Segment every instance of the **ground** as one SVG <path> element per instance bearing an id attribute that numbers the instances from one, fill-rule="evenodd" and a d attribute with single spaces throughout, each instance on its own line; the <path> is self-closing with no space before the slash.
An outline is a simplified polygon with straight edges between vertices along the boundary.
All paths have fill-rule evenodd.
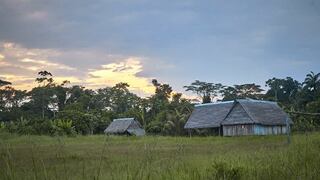
<path id="1" fill-rule="evenodd" d="M 89 136 L 65 137 L 31 136 L 21 136 L 2 133 L 0 137 L 0 179 L 128 179 L 235 179 L 317 179 L 320 175 L 320 133 L 296 134 L 292 136 L 291 144 L 287 144 L 287 136 L 261 136 L 239 137 L 165 137 L 157 136 L 135 137 L 120 137 L 99 135 Z"/>

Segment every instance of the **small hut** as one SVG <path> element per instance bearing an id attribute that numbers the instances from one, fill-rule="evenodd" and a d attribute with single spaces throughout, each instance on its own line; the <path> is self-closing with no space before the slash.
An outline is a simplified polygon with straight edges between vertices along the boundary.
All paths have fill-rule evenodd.
<path id="1" fill-rule="evenodd" d="M 119 119 L 114 119 L 112 123 L 106 128 L 104 132 L 107 134 L 130 135 L 140 136 L 144 136 L 145 135 L 145 131 L 142 127 L 140 123 L 133 118 L 123 118 Z"/>
<path id="2" fill-rule="evenodd" d="M 185 126 L 185 129 L 214 129 L 219 132 L 220 135 L 227 136 L 258 135 L 283 134 L 287 133 L 287 125 L 292 123 L 291 119 L 288 116 L 277 104 L 276 102 L 255 100 L 249 99 L 237 99 L 239 100 L 216 103 L 212 103 L 200 105 L 195 106 L 195 108 Z"/>

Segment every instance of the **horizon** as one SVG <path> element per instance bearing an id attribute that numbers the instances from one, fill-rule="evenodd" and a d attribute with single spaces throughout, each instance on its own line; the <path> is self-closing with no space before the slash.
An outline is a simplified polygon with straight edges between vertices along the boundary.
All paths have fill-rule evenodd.
<path id="1" fill-rule="evenodd" d="M 93 3 L 81 0 L 76 2 L 27 0 L 0 0 L 0 7 L 0 75 L 0 79 L 12 82 L 15 89 L 30 89 L 36 85 L 35 80 L 38 71 L 45 70 L 50 71 L 58 82 L 65 80 L 71 81 L 72 85 L 79 85 L 94 89 L 112 86 L 120 82 L 127 82 L 130 86 L 130 90 L 140 96 L 147 96 L 155 92 L 150 80 L 156 79 L 161 83 L 168 83 L 176 91 L 191 97 L 191 93 L 184 91 L 183 87 L 197 80 L 228 85 L 254 83 L 266 90 L 265 81 L 274 77 L 279 78 L 291 77 L 301 83 L 304 79 L 306 74 L 312 71 L 316 73 L 320 71 L 319 49 L 320 43 L 320 3 L 316 1 L 270 1 L 266 2 L 250 1 L 243 3 L 235 1 L 206 1 L 200 4 L 195 1 L 169 1 L 153 2 L 142 0 L 129 2 L 125 1 L 100 1 Z"/>

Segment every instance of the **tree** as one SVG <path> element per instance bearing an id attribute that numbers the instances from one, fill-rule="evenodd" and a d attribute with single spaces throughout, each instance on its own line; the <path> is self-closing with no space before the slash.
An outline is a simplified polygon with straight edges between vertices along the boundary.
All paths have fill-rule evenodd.
<path id="1" fill-rule="evenodd" d="M 223 101 L 228 101 L 237 99 L 240 97 L 238 97 L 236 88 L 231 86 L 227 86 L 229 87 L 225 87 L 222 91 Z"/>
<path id="2" fill-rule="evenodd" d="M 301 84 L 297 81 L 290 77 L 288 77 L 284 79 L 273 78 L 266 81 L 266 86 L 270 88 L 267 92 L 265 96 L 265 98 L 286 104 L 295 103 L 296 101 L 296 97 L 298 93 L 301 88 Z"/>
<path id="3" fill-rule="evenodd" d="M 111 90 L 111 98 L 110 96 L 111 107 L 115 112 L 120 114 L 123 113 L 124 113 L 130 109 L 135 107 L 138 103 L 140 98 L 134 94 L 130 92 L 128 88 L 130 87 L 129 84 L 125 83 L 119 83 L 112 87 Z"/>
<path id="4" fill-rule="evenodd" d="M 182 94 L 180 93 L 174 93 L 173 96 L 172 101 L 171 101 L 169 106 L 169 110 L 167 114 L 166 122 L 164 125 L 165 130 L 168 134 L 175 135 L 183 135 L 187 132 L 184 130 L 184 126 L 186 122 L 190 115 L 191 115 L 193 106 L 191 105 L 190 101 L 184 98 L 182 98 Z"/>
<path id="5" fill-rule="evenodd" d="M 235 89 L 236 89 L 238 98 L 247 98 L 260 99 L 261 97 L 261 92 L 265 91 L 259 87 L 262 87 L 253 83 L 251 84 L 246 84 L 238 85 L 234 85 Z"/>
<path id="6" fill-rule="evenodd" d="M 166 130 L 168 134 L 177 135 L 182 135 L 184 130 L 184 126 L 186 122 L 189 115 L 179 111 L 178 109 L 173 109 L 175 110 L 171 110 L 170 113 L 167 114 L 167 120 L 165 124 L 164 123 L 165 132 Z"/>
<path id="7" fill-rule="evenodd" d="M 13 83 L 6 81 L 0 79 L 0 87 L 8 85 L 11 85 Z"/>
<path id="8" fill-rule="evenodd" d="M 26 91 L 17 90 L 12 87 L 8 86 L 3 89 L 0 90 L 0 94 L 1 100 L 5 102 L 6 106 L 12 108 L 17 108 L 21 106 L 26 99 Z"/>
<path id="9" fill-rule="evenodd" d="M 36 78 L 36 82 L 40 83 L 38 84 L 43 83 L 43 86 L 47 86 L 52 84 L 53 82 L 52 74 L 50 72 L 46 71 L 40 71 L 39 73 L 38 71 L 38 75 L 41 77 Z"/>
<path id="10" fill-rule="evenodd" d="M 155 91 L 153 95 L 147 98 L 142 98 L 131 92 L 129 84 L 120 82 L 112 87 L 107 87 L 96 90 L 88 89 L 82 86 L 65 86 L 71 82 L 65 81 L 60 85 L 55 82 L 51 73 L 47 71 L 40 71 L 36 80 L 39 85 L 30 91 L 23 91 L 17 90 L 10 86 L 10 82 L 0 80 L 0 121 L 4 121 L 9 132 L 13 132 L 21 134 L 63 134 L 63 131 L 68 131 L 69 133 L 73 130 L 80 134 L 102 133 L 109 123 L 115 118 L 128 117 L 135 117 L 149 133 L 168 135 L 185 135 L 184 125 L 191 113 L 193 106 L 189 100 L 185 99 L 181 93 L 173 93 L 173 89 L 169 84 L 161 83 L 154 79 L 152 81 Z M 195 93 L 202 99 L 203 103 L 207 103 L 214 99 L 222 97 L 225 100 L 231 100 L 243 98 L 263 99 L 277 101 L 284 110 L 290 112 L 295 125 L 295 129 L 310 130 L 320 128 L 320 120 L 318 114 L 320 111 L 320 73 L 316 74 L 312 72 L 306 75 L 305 81 L 301 83 L 290 77 L 282 78 L 273 78 L 266 81 L 267 93 L 262 95 L 263 89 L 258 85 L 251 83 L 229 86 L 224 86 L 219 83 L 215 84 L 197 80 L 188 86 L 184 86 L 185 90 Z"/>
<path id="11" fill-rule="evenodd" d="M 38 78 L 37 77 L 35 81 L 39 83 L 39 87 L 38 88 L 34 88 L 34 93 L 30 93 L 32 94 L 34 99 L 39 98 L 41 102 L 42 103 L 38 102 L 37 103 L 41 104 L 42 117 L 44 120 L 45 116 L 45 111 L 48 110 L 48 106 L 50 102 L 50 98 L 53 96 L 52 92 L 50 88 L 54 85 L 53 82 L 52 74 L 50 72 L 46 71 L 41 71 L 39 72 L 38 73 L 39 77 Z M 41 85 L 42 82 L 42 87 Z"/>
<path id="12" fill-rule="evenodd" d="M 153 78 L 152 83 L 156 89 L 155 92 L 155 94 L 157 97 L 158 98 L 165 101 L 168 101 L 169 97 L 170 98 L 172 91 L 172 87 L 169 86 L 171 85 L 166 84 L 162 84 L 158 83 L 158 82 L 155 78 L 154 80 Z"/>
<path id="13" fill-rule="evenodd" d="M 265 91 L 259 87 L 261 86 L 259 85 L 257 85 L 253 83 L 251 84 L 247 84 L 237 85 L 226 87 L 222 90 L 223 100 L 224 101 L 232 100 L 237 99 L 249 98 L 256 99 L 261 99 L 262 95 L 261 92 Z"/>
<path id="14" fill-rule="evenodd" d="M 172 91 L 172 87 L 168 84 L 161 84 L 155 79 L 153 79 L 152 82 L 155 88 L 155 94 L 149 99 L 151 107 L 152 116 L 154 116 L 161 111 L 165 111 L 167 106 L 169 103 L 169 99 L 171 96 Z"/>
<path id="15" fill-rule="evenodd" d="M 315 74 L 315 73 L 311 71 L 309 74 L 307 74 L 305 79 L 303 83 L 304 87 L 305 90 L 310 92 L 310 93 L 312 100 L 315 100 L 317 95 L 318 95 L 320 88 L 320 73 Z"/>
<path id="16" fill-rule="evenodd" d="M 217 97 L 221 92 L 224 86 L 223 85 L 219 83 L 217 84 L 204 82 L 197 80 L 194 82 L 190 84 L 192 85 L 186 86 L 183 87 L 187 90 L 185 91 L 190 91 L 198 95 L 202 99 L 202 103 L 210 103 L 212 100 L 212 98 Z"/>
<path id="17" fill-rule="evenodd" d="M 5 88 L 1 89 L 0 90 L 0 120 L 8 121 L 13 120 L 20 118 L 23 114 L 22 108 L 21 108 L 23 105 L 27 100 L 27 95 L 26 91 L 17 90 L 10 86 L 6 86 Z"/>
<path id="18" fill-rule="evenodd" d="M 61 119 L 72 120 L 72 125 L 77 133 L 85 135 L 89 134 L 93 134 L 93 133 L 98 121 L 96 116 L 92 114 L 74 110 L 66 110 L 68 111 L 63 111 L 59 112 L 57 118 Z"/>

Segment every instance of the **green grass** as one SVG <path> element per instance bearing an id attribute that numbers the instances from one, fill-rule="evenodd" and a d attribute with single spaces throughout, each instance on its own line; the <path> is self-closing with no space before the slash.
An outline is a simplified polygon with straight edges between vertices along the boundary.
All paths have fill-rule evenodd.
<path id="1" fill-rule="evenodd" d="M 307 134 L 293 135 L 291 145 L 286 144 L 286 136 L 231 137 L 158 137 L 154 136 L 144 137 L 127 137 L 87 136 L 69 137 L 23 136 L 0 134 L 0 179 L 37 179 L 41 180 L 50 179 L 148 179 L 248 179 L 318 179 L 320 175 L 320 133 L 315 133 Z"/>

